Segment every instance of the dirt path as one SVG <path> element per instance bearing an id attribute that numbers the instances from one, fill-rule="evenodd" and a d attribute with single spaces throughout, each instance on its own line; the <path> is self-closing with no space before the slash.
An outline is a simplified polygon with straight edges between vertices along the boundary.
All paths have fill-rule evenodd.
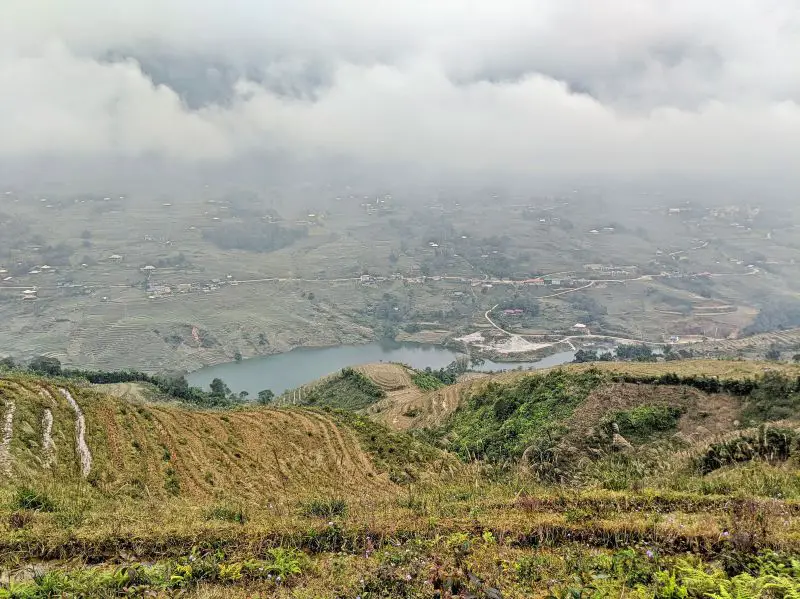
<path id="1" fill-rule="evenodd" d="M 84 415 L 80 407 L 71 394 L 67 389 L 61 388 L 59 390 L 69 403 L 76 415 L 75 427 L 76 429 L 76 449 L 80 459 L 82 476 L 87 477 L 91 471 L 92 457 L 85 439 L 86 428 Z"/>
<path id="2" fill-rule="evenodd" d="M 43 415 L 42 426 L 43 430 L 42 437 L 43 466 L 51 469 L 55 461 L 55 445 L 52 437 L 53 415 L 51 409 L 45 409 Z"/>
<path id="3" fill-rule="evenodd" d="M 13 420 L 16 407 L 15 403 L 10 399 L 6 401 L 6 409 L 3 428 L 2 444 L 0 442 L 0 469 L 6 476 L 11 477 L 11 457 L 10 450 L 13 432 Z"/>

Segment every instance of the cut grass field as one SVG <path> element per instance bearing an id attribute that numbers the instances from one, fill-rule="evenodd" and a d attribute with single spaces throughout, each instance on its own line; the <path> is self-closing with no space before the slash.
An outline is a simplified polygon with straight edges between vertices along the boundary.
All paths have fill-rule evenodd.
<path id="1" fill-rule="evenodd" d="M 12 475 L 0 481 L 0 597 L 171 595 L 202 597 L 370 598 L 377 597 L 727 597 L 784 597 L 800 591 L 800 489 L 796 438 L 785 456 L 725 463 L 702 475 L 694 462 L 716 441 L 746 435 L 768 438 L 767 429 L 737 430 L 747 399 L 676 384 L 653 385 L 614 381 L 608 372 L 581 366 L 534 374 L 503 374 L 423 393 L 417 388 L 414 402 L 456 392 L 449 401 L 463 410 L 427 416 L 429 432 L 396 432 L 370 420 L 384 415 L 292 407 L 200 410 L 168 402 L 150 403 L 129 388 L 115 388 L 120 398 L 72 381 L 13 375 L 0 379 L 0 416 L 15 404 L 10 449 Z M 357 369 L 388 395 L 377 406 L 410 389 L 411 374 L 398 365 L 375 365 Z M 682 375 L 753 376 L 767 366 L 680 362 L 667 365 Z M 82 477 L 75 442 L 75 414 L 59 391 L 68 389 L 84 413 L 93 470 Z M 549 436 L 558 455 L 554 471 L 535 468 L 537 458 L 513 439 L 533 441 Z M 48 468 L 43 440 L 46 410 L 51 410 L 55 464 Z M 659 375 L 652 365 L 615 364 L 617 373 Z M 611 442 L 612 426 L 630 437 L 630 447 L 615 449 Z M 787 420 L 769 426 L 779 435 L 796 434 L 797 422 Z M 448 449 L 468 448 L 469 459 L 458 461 Z M 473 410 L 480 418 L 462 431 Z"/>

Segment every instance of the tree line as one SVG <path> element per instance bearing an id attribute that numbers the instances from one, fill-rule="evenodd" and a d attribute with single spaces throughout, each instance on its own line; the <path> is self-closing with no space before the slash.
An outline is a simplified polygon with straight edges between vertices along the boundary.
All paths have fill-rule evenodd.
<path id="1" fill-rule="evenodd" d="M 26 366 L 16 362 L 13 358 L 7 357 L 0 360 L 0 370 L 17 370 L 26 371 L 43 376 L 85 380 L 93 384 L 109 384 L 138 382 L 150 384 L 163 394 L 200 407 L 226 407 L 245 402 L 249 394 L 245 391 L 235 395 L 220 378 L 215 378 L 211 383 L 208 391 L 190 386 L 185 376 L 177 374 L 159 374 L 153 375 L 135 370 L 120 370 L 114 371 L 73 369 L 63 368 L 60 361 L 56 358 L 47 356 L 39 356 L 32 359 Z M 274 398 L 274 393 L 268 389 L 258 392 L 257 403 L 264 405 L 271 403 Z"/>

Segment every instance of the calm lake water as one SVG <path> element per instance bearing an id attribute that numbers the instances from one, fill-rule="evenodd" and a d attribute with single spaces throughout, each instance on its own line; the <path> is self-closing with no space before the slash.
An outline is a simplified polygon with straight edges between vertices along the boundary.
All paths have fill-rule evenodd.
<path id="1" fill-rule="evenodd" d="M 323 348 L 299 348 L 286 353 L 221 364 L 200 369 L 187 375 L 190 385 L 207 389 L 213 378 L 220 378 L 235 392 L 246 391 L 254 398 L 260 390 L 270 389 L 277 394 L 295 388 L 348 366 L 378 362 L 401 362 L 417 369 L 428 367 L 435 369 L 443 368 L 455 360 L 460 354 L 440 346 L 410 343 L 374 343 L 359 345 L 345 345 Z M 487 361 L 478 369 L 484 371 L 508 370 L 520 367 L 526 369 L 546 368 L 572 361 L 575 352 L 562 352 L 547 357 L 537 362 L 498 363 Z"/>

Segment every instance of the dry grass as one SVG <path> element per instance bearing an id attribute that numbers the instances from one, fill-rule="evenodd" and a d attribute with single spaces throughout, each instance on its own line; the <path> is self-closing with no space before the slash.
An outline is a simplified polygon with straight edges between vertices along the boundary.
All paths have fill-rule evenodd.
<path id="1" fill-rule="evenodd" d="M 550 582 L 522 579 L 519 572 L 544 568 L 552 580 L 564 580 L 577 558 L 607 560 L 619 550 L 654 551 L 665 558 L 689 553 L 710 560 L 736 549 L 743 538 L 750 553 L 766 548 L 800 553 L 800 491 L 796 491 L 797 464 L 751 464 L 700 477 L 680 468 L 689 454 L 663 454 L 677 466 L 658 477 L 645 478 L 636 490 L 608 491 L 593 483 L 574 488 L 541 483 L 529 472 L 478 463 L 460 464 L 442 461 L 411 484 L 392 484 L 358 443 L 356 434 L 324 413 L 301 409 L 192 410 L 173 405 L 144 403 L 128 393 L 124 401 L 89 387 L 69 386 L 87 416 L 88 442 L 94 458 L 92 475 L 85 481 L 78 475 L 74 444 L 74 415 L 53 383 L 26 377 L 0 379 L 0 393 L 17 401 L 12 450 L 16 466 L 11 484 L 0 484 L 0 570 L 39 559 L 64 570 L 89 562 L 114 570 L 121 564 L 175 561 L 197 552 L 223 555 L 226 563 L 263 558 L 272 547 L 297 548 L 306 553 L 310 562 L 291 583 L 218 581 L 187 588 L 186 597 L 353 597 L 370 587 L 377 596 L 424 597 L 432 585 L 456 578 L 472 581 L 465 571 L 511 598 L 546 596 Z M 718 439 L 737 407 L 724 395 L 708 397 L 692 389 L 609 384 L 595 390 L 573 415 L 570 427 L 582 432 L 606 411 L 662 402 L 687 408 L 679 427 L 689 432 L 702 424 Z M 431 409 L 419 420 L 436 424 L 456 407 L 462 392 L 478 393 L 486 385 L 532 375 L 513 373 L 479 379 L 415 396 Z M 44 468 L 37 443 L 44 408 L 53 410 L 57 465 L 53 472 Z M 408 389 L 407 372 L 390 364 L 362 370 L 397 397 Z M 20 485 L 31 487 L 54 504 L 52 511 L 21 510 L 14 504 Z M 345 508 L 320 517 L 302 507 L 314 500 L 336 502 Z M 693 372 L 698 363 L 677 363 L 667 371 Z M 613 365 L 628 372 L 655 365 Z M 742 513 L 767 514 L 767 519 L 748 521 Z M 396 590 L 381 596 L 372 583 Z M 405 589 L 403 581 L 413 581 L 416 595 Z"/>
<path id="2" fill-rule="evenodd" d="M 91 388 L 70 386 L 72 392 L 85 414 L 87 425 L 87 441 L 94 460 L 89 481 L 103 492 L 137 497 L 160 498 L 173 495 L 188 499 L 203 501 L 222 496 L 251 501 L 279 494 L 296 495 L 312 490 L 321 493 L 381 493 L 392 487 L 385 475 L 378 472 L 351 433 L 323 414 L 303 409 L 284 410 L 261 408 L 226 411 L 194 410 L 163 404 L 146 404 L 139 401 L 122 401 Z M 15 396 L 18 406 L 12 442 L 14 479 L 33 479 L 54 475 L 70 480 L 76 478 L 77 462 L 74 437 L 74 416 L 62 396 L 44 383 L 22 379 L 0 381 L 0 392 Z M 53 430 L 57 469 L 53 474 L 45 466 L 41 454 L 41 423 L 45 407 L 53 410 L 54 419 Z"/>

